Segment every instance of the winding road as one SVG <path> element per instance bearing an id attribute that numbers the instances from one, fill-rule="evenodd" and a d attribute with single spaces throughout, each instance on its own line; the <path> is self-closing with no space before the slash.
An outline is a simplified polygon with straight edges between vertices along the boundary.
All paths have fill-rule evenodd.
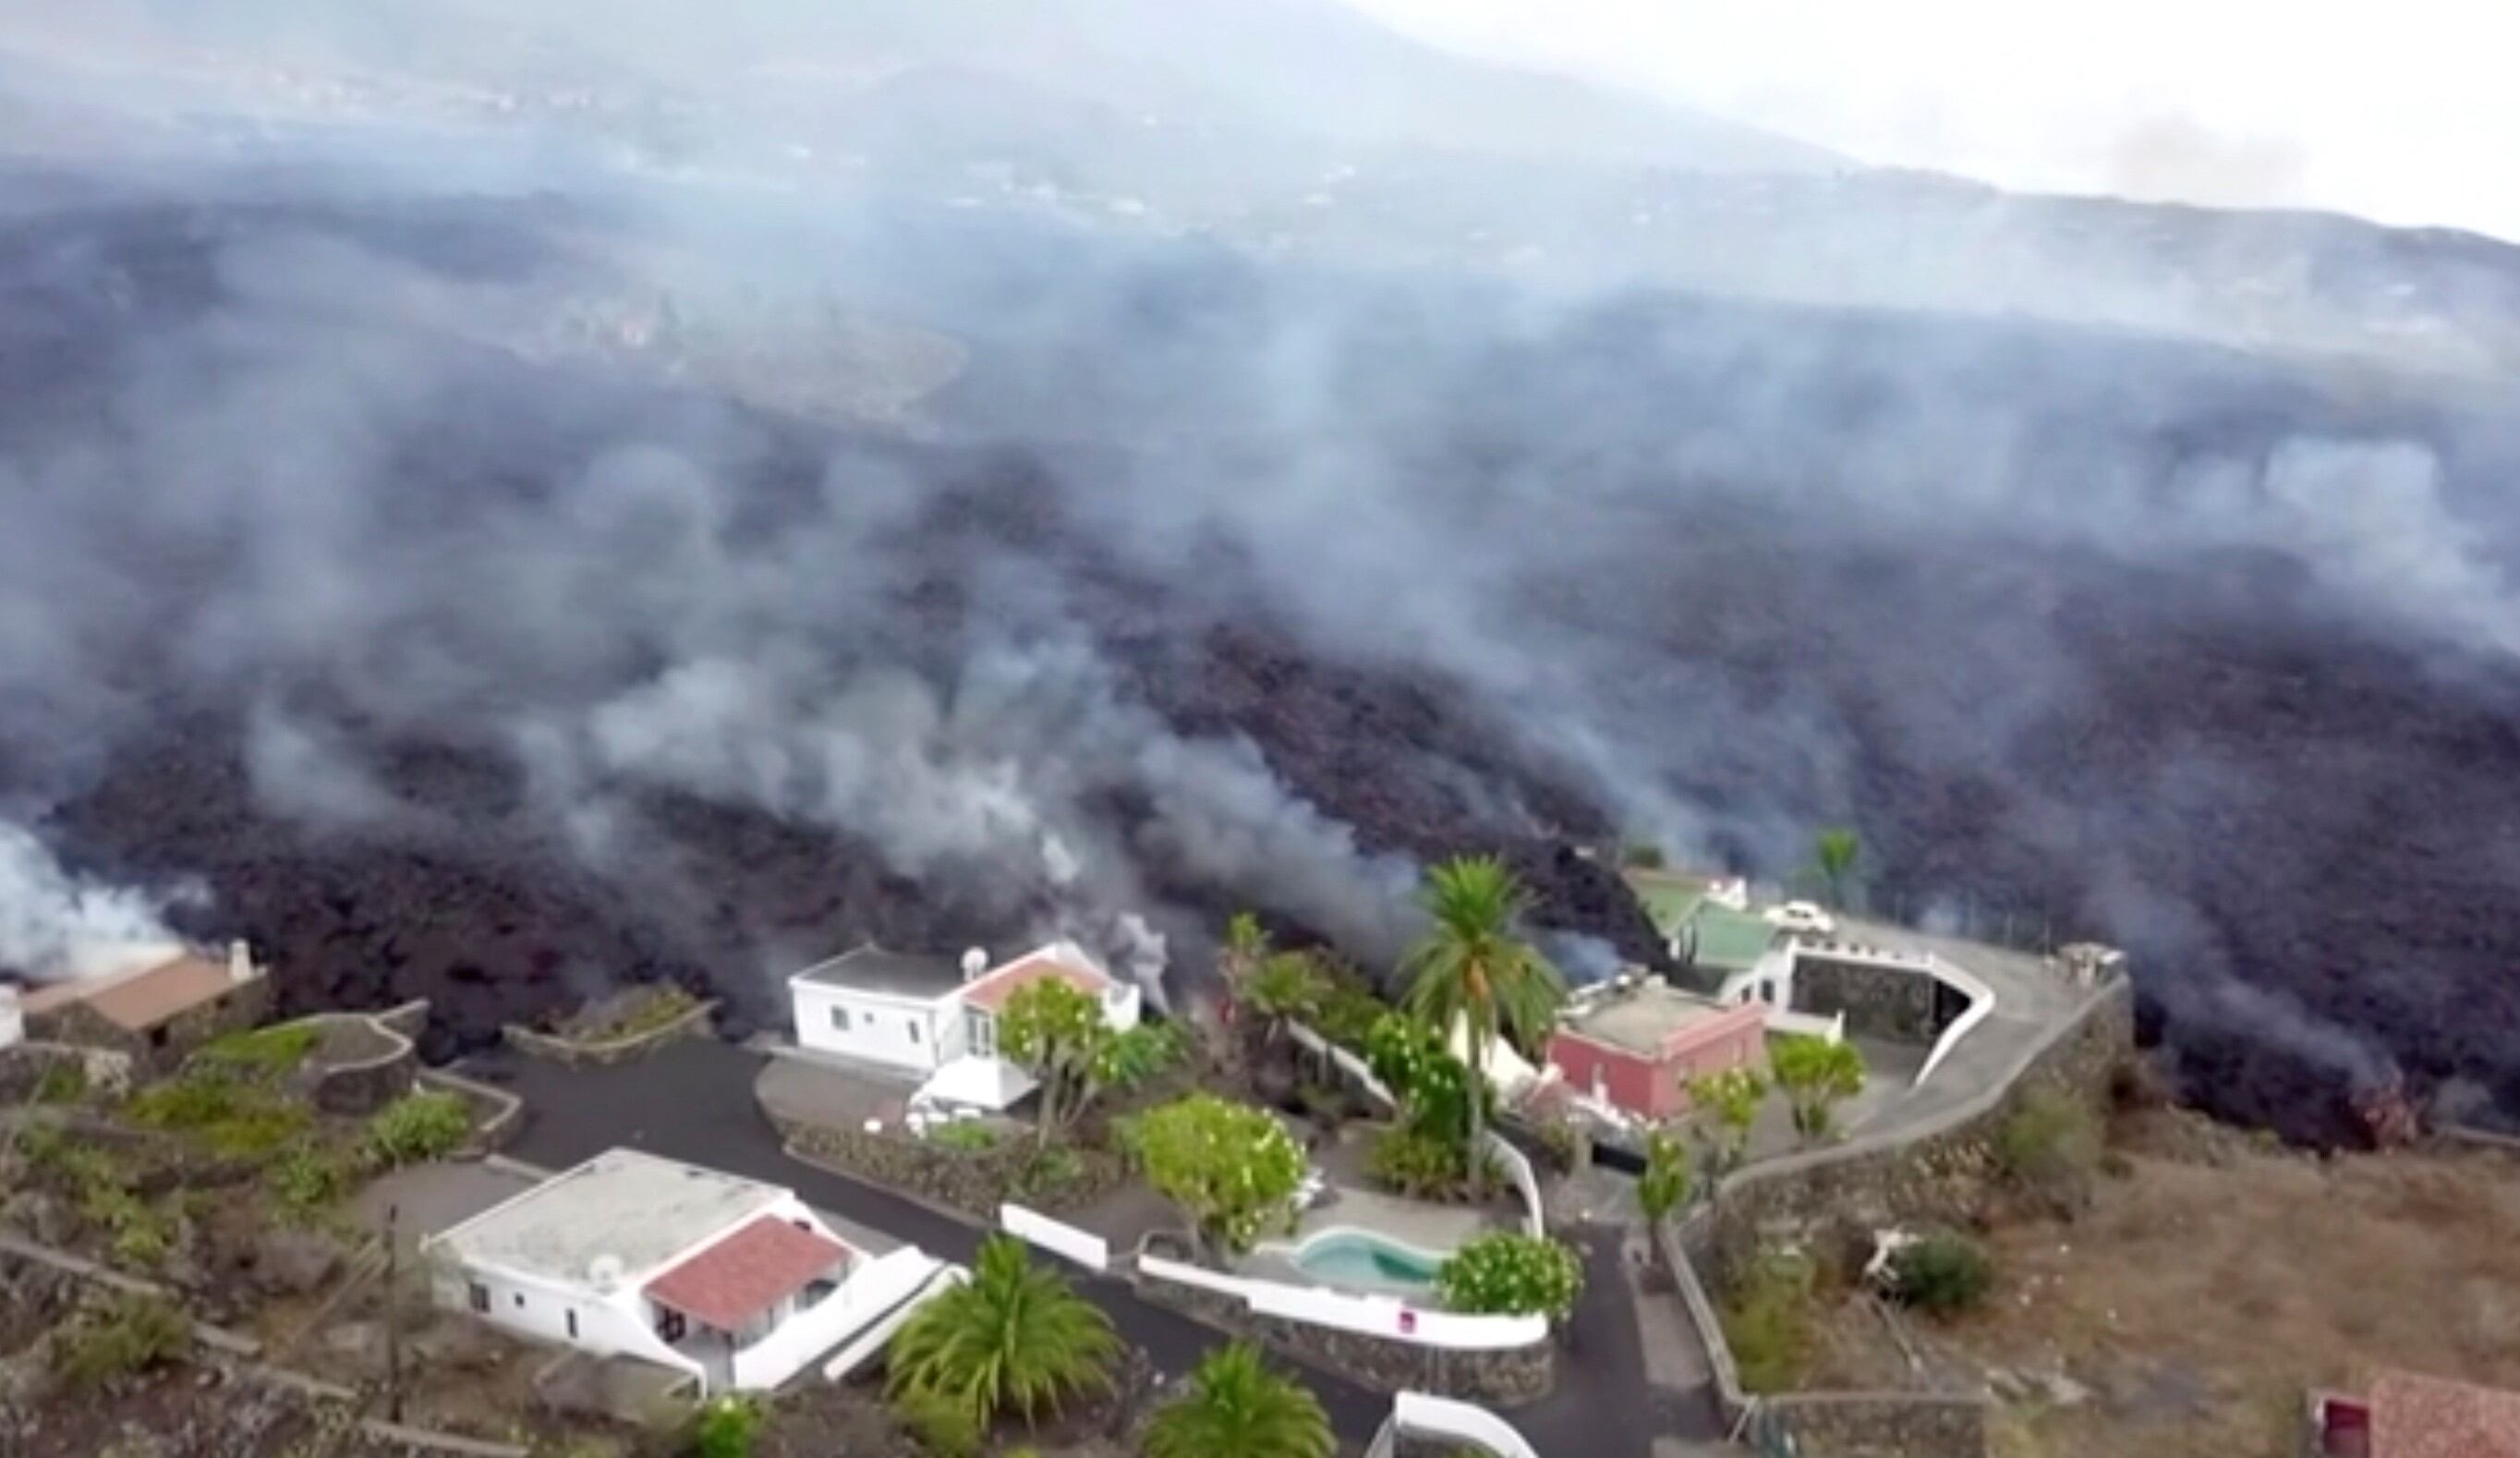
<path id="1" fill-rule="evenodd" d="M 906 1240 L 942 1258 L 968 1263 L 985 1231 L 876 1186 L 790 1159 L 751 1095 L 764 1056 L 719 1041 L 687 1039 L 637 1062 L 611 1067 L 567 1068 L 500 1051 L 469 1061 L 462 1071 L 512 1090 L 525 1100 L 524 1123 L 508 1152 L 528 1162 L 556 1168 L 574 1164 L 609 1147 L 625 1146 L 790 1187 L 809 1203 Z M 1647 1458 L 1658 1435 L 1710 1436 L 1713 1412 L 1702 1391 L 1674 1392 L 1649 1384 L 1616 1232 L 1581 1234 L 1589 1277 L 1554 1392 L 1542 1402 L 1505 1414 L 1549 1458 Z M 1078 1272 L 1076 1285 L 1169 1377 L 1183 1374 L 1223 1338 L 1211 1328 L 1140 1299 L 1126 1281 Z M 1294 1369 L 1319 1397 L 1343 1439 L 1360 1446 L 1372 1436 L 1391 1410 L 1389 1396 L 1306 1365 Z"/>

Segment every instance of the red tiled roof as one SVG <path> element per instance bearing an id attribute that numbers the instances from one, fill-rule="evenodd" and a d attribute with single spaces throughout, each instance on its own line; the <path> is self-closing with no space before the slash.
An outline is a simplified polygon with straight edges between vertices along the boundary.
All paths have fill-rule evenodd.
<path id="1" fill-rule="evenodd" d="M 698 1252 L 648 1283 L 644 1289 L 650 1299 L 719 1330 L 733 1332 L 785 1297 L 826 1273 L 848 1253 L 848 1247 L 774 1216 L 762 1215 Z"/>
<path id="2" fill-rule="evenodd" d="M 2407 1373 L 2386 1373 L 2373 1382 L 2370 1394 L 2372 1458 L 2520 1458 L 2520 1392 L 2496 1390 Z"/>
<path id="3" fill-rule="evenodd" d="M 1112 980 L 1093 969 L 1063 959 L 1054 951 L 1038 951 L 993 971 L 968 984 L 962 993 L 968 1003 L 992 1013 L 999 1012 L 1015 991 L 1033 981 L 1056 976 L 1079 990 L 1098 998 L 1113 984 Z"/>

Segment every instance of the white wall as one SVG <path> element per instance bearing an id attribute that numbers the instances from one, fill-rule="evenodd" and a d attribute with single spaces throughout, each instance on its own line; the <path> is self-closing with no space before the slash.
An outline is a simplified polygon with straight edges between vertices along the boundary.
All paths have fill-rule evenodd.
<path id="1" fill-rule="evenodd" d="M 1545 1235 L 1544 1209 L 1535 1171 L 1528 1157 L 1491 1129 L 1484 1131 L 1484 1144 L 1490 1155 L 1508 1174 L 1523 1200 L 1525 1234 L 1536 1239 Z"/>
<path id="2" fill-rule="evenodd" d="M 1141 1256 L 1137 1265 L 1141 1272 L 1236 1296 L 1257 1313 L 1421 1345 L 1458 1350 L 1496 1350 L 1521 1348 L 1550 1339 L 1550 1324 L 1545 1316 L 1469 1315 L 1416 1307 L 1392 1298 L 1351 1295 L 1309 1286 L 1294 1286 L 1249 1277 L 1236 1277 L 1153 1256 Z"/>
<path id="3" fill-rule="evenodd" d="M 1108 1270 L 1110 1257 L 1107 1241 L 1091 1233 L 1050 1218 L 1028 1208 L 1012 1204 L 1002 1204 L 999 1210 L 1000 1225 L 1006 1230 L 1032 1244 L 1099 1272 Z"/>
<path id="4" fill-rule="evenodd" d="M 1502 1458 L 1541 1458 L 1536 1448 L 1506 1421 L 1481 1406 L 1453 1399 L 1405 1390 L 1395 1395 L 1392 1425 L 1408 1435 L 1474 1444 Z"/>
<path id="5" fill-rule="evenodd" d="M 23 1016 L 16 990 L 9 988 L 0 988 L 0 1049 L 13 1046 L 23 1040 Z"/>
<path id="6" fill-rule="evenodd" d="M 947 1055 L 940 1055 L 940 1009 L 938 1003 L 801 981 L 790 981 L 796 1036 L 799 1047 L 915 1070 L 932 1069 Z M 846 1011 L 849 1025 L 845 1030 L 834 1025 L 834 1009 Z M 951 1015 L 959 1019 L 959 1007 Z"/>
<path id="7" fill-rule="evenodd" d="M 940 1264 L 915 1248 L 906 1248 L 858 1267 L 843 1284 L 814 1307 L 791 1315 L 759 1341 L 735 1352 L 732 1361 L 733 1384 L 739 1390 L 765 1390 L 779 1387 L 803 1368 L 889 1311 L 935 1273 Z"/>
<path id="8" fill-rule="evenodd" d="M 439 1305 L 530 1339 L 578 1348 L 602 1356 L 627 1354 L 701 1376 L 701 1366 L 670 1348 L 648 1324 L 645 1301 L 636 1286 L 628 1283 L 604 1298 L 584 1289 L 564 1288 L 511 1273 L 468 1267 L 449 1261 L 432 1280 L 432 1294 Z M 488 1310 L 474 1311 L 469 1294 L 475 1283 L 488 1294 Z M 568 1318 L 576 1317 L 574 1336 Z"/>

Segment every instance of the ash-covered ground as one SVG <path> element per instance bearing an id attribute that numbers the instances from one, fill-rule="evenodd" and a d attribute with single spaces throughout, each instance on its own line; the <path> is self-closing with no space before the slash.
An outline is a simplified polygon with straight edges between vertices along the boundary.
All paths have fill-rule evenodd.
<path id="1" fill-rule="evenodd" d="M 1123 956 L 1163 934 L 1181 983 L 1221 913 L 1246 903 L 1377 964 L 1405 942 L 1415 868 L 1457 849 L 1502 848 L 1532 878 L 1554 950 L 1581 971 L 1656 953 L 1636 906 L 1576 845 L 1649 839 L 1680 858 L 1791 876 L 1819 825 L 1861 827 L 1874 901 L 1925 917 L 2003 913 L 2126 944 L 2191 1097 L 2311 1139 L 2350 1133 L 2343 1096 L 2396 1069 L 2520 1108 L 2520 626 L 2507 589 L 2520 435 L 2508 391 L 2050 327 L 1642 296 L 1540 299 L 1489 284 L 1264 266 L 1208 246 L 1115 244 L 912 206 L 801 244 L 785 221 L 711 228 L 670 275 L 622 261 L 614 215 L 556 202 L 144 202 L 18 190 L 0 248 L 0 793 L 74 873 L 156 895 L 178 926 L 265 946 L 292 1006 L 430 996 L 453 1045 L 622 978 L 674 977 L 775 1020 L 778 975 L 861 937 L 940 950 L 1074 927 Z M 858 342 L 828 387 L 800 388 L 824 319 Z M 883 383 L 889 330 L 904 378 L 958 377 L 906 411 Z M 687 348 L 750 326 L 793 349 Z"/>

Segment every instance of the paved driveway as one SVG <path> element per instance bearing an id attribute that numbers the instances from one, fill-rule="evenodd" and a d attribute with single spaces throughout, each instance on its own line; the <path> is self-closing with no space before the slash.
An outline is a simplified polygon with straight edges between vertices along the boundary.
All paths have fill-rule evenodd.
<path id="1" fill-rule="evenodd" d="M 811 1204 L 912 1242 L 942 1258 L 968 1263 L 983 1232 L 879 1188 L 790 1160 L 752 1098 L 763 1056 L 712 1040 L 685 1040 L 642 1061 L 609 1068 L 568 1069 L 501 1051 L 481 1056 L 465 1071 L 524 1097 L 523 1126 L 508 1153 L 529 1162 L 561 1168 L 617 1145 L 630 1147 L 788 1186 Z M 1561 1363 L 1557 1390 L 1543 1403 L 1505 1414 L 1549 1458 L 1647 1458 L 1661 1414 L 1677 1397 L 1648 1386 L 1615 1235 L 1587 1242 L 1588 1287 L 1572 1326 L 1572 1358 Z M 1078 1289 L 1110 1314 L 1118 1330 L 1169 1375 L 1184 1374 L 1224 1339 L 1212 1329 L 1139 1299 L 1125 1281 L 1076 1272 Z M 1389 1396 L 1309 1367 L 1296 1367 L 1346 1440 L 1360 1445 L 1373 1435 L 1389 1412 Z"/>

